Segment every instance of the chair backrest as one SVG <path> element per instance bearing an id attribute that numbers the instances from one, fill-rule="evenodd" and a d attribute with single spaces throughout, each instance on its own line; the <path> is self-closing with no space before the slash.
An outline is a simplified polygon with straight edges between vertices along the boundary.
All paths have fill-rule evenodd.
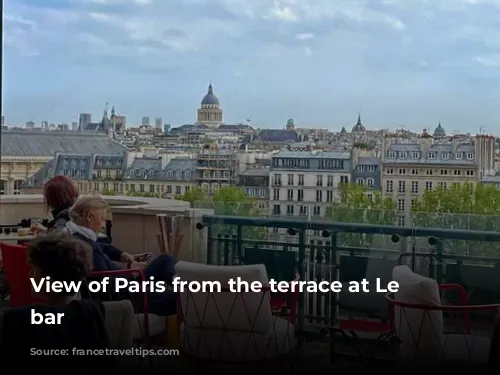
<path id="1" fill-rule="evenodd" d="M 34 297 L 32 294 L 32 288 L 30 278 L 30 274 L 31 270 L 28 264 L 28 258 L 27 247 L 25 246 L 14 245 L 5 243 L 0 243 L 0 249 L 2 254 L 5 276 L 9 285 L 10 299 L 10 306 L 15 307 L 40 303 L 44 300 Z"/>
<path id="2" fill-rule="evenodd" d="M 262 333 L 269 333 L 273 327 L 273 323 L 269 292 L 259 292 L 238 293 L 224 292 L 220 293 L 202 292 L 193 293 L 186 290 L 179 293 L 178 313 L 181 314 L 181 319 L 186 327 L 198 329 L 213 329 Z M 216 266 L 180 261 L 175 265 L 176 275 L 183 281 L 192 282 L 217 281 L 224 287 L 228 287 L 230 278 L 235 280 L 239 277 L 242 281 L 251 282 L 257 281 L 266 287 L 269 281 L 264 264 L 237 266 Z"/>

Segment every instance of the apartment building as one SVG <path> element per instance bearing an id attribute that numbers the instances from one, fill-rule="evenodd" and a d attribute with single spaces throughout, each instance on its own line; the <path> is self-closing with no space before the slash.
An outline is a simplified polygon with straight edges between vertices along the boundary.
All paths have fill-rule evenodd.
<path id="1" fill-rule="evenodd" d="M 270 191 L 269 203 L 271 215 L 284 216 L 295 216 L 320 217 L 324 216 L 327 205 L 339 198 L 339 184 L 344 183 L 349 183 L 351 179 L 351 152 L 339 152 L 305 151 L 301 152 L 281 151 L 272 157 L 270 172 Z"/>
<path id="2" fill-rule="evenodd" d="M 460 140 L 455 139 L 436 141 L 425 132 L 416 140 L 406 142 L 394 138 L 386 137 L 383 144 L 381 182 L 383 196 L 392 198 L 397 203 L 397 209 L 402 212 L 398 224 L 403 225 L 418 197 L 422 196 L 425 192 L 439 187 L 448 188 L 455 184 L 479 182 L 483 174 L 489 174 L 494 166 L 494 151 L 493 147 L 494 137 L 479 135 L 472 139 Z"/>
<path id="3" fill-rule="evenodd" d="M 240 168 L 240 163 L 237 155 L 234 151 L 228 150 L 219 150 L 217 145 L 213 145 L 212 147 L 203 150 L 196 156 L 196 173 L 195 177 L 198 185 L 210 195 L 223 186 L 228 186 L 235 185 Z"/>

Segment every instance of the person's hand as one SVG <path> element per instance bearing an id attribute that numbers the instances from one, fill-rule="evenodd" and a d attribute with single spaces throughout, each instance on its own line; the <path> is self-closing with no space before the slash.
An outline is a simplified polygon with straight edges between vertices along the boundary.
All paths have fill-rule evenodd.
<path id="1" fill-rule="evenodd" d="M 148 262 L 152 256 L 153 254 L 150 252 L 144 252 L 146 253 L 137 254 L 133 256 L 135 262 L 144 263 Z"/>
<path id="2" fill-rule="evenodd" d="M 140 262 L 134 261 L 130 263 L 129 268 L 129 269 L 142 270 L 147 266 L 147 264 L 143 262 Z"/>
<path id="3" fill-rule="evenodd" d="M 30 228 L 30 233 L 34 235 L 42 235 L 47 233 L 47 228 L 40 223 L 38 222 L 36 222 L 32 224 Z"/>

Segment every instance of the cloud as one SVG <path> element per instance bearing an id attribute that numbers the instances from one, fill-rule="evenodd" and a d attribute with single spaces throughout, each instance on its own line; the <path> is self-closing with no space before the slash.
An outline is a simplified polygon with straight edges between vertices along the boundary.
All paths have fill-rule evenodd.
<path id="1" fill-rule="evenodd" d="M 258 82 L 273 82 L 266 87 L 265 102 L 274 104 L 277 112 L 291 103 L 291 108 L 298 108 L 292 97 L 300 84 L 304 91 L 314 92 L 310 102 L 311 113 L 321 113 L 320 104 L 331 113 L 331 98 L 338 94 L 339 111 L 354 106 L 354 112 L 373 106 L 380 100 L 379 106 L 405 108 L 404 104 L 386 104 L 409 98 L 408 103 L 429 101 L 431 106 L 436 105 L 428 91 L 441 94 L 440 98 L 451 97 L 445 93 L 464 92 L 463 87 L 485 93 L 493 82 L 491 76 L 500 62 L 500 34 L 496 17 L 500 8 L 499 0 L 205 0 L 5 0 L 5 57 L 10 67 L 33 63 L 33 68 L 53 69 L 59 72 L 71 71 L 71 80 L 77 86 L 84 75 L 71 70 L 83 69 L 98 82 L 105 73 L 125 82 L 137 76 L 136 85 L 155 85 L 165 81 L 218 79 L 227 86 L 244 84 L 244 91 L 235 90 L 235 98 L 243 92 L 252 97 L 252 103 L 263 95 Z M 161 78 L 148 81 L 149 74 Z M 156 95 L 161 97 L 163 93 L 159 87 Z M 366 104 L 351 104 L 357 100 Z M 401 114 L 409 113 L 407 107 Z"/>

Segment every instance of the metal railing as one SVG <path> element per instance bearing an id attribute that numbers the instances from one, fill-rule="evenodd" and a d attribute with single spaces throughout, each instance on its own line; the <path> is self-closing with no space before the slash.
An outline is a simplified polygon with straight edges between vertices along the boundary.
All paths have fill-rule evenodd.
<path id="1" fill-rule="evenodd" d="M 388 225 L 330 222 L 325 220 L 311 221 L 297 219 L 204 215 L 198 229 L 206 228 L 208 232 L 207 264 L 229 265 L 265 263 L 270 279 L 291 280 L 294 271 L 298 271 L 302 281 L 330 281 L 338 280 L 344 283 L 366 279 L 389 281 L 392 277 L 392 268 L 397 264 L 407 264 L 416 272 L 435 279 L 440 283 L 453 282 L 466 286 L 474 303 L 484 303 L 499 302 L 500 296 L 500 232 L 487 231 L 426 228 L 412 228 Z M 349 293 L 307 293 L 302 293 L 299 301 L 300 323 L 308 322 L 321 325 L 334 323 L 338 313 L 351 315 L 356 314 L 383 318 L 387 306 L 382 294 L 376 297 Z M 487 247 L 487 256 L 472 256 L 465 254 L 457 254 L 452 247 L 458 242 L 473 243 L 476 255 L 482 247 Z M 350 245 L 347 236 L 357 236 L 356 246 Z M 373 237 L 385 237 L 383 241 L 373 241 Z M 368 236 L 372 236 L 370 241 L 359 241 Z M 384 248 L 372 246 L 376 243 L 383 244 Z M 496 254 L 498 248 L 498 256 L 491 256 L 492 252 Z"/>

